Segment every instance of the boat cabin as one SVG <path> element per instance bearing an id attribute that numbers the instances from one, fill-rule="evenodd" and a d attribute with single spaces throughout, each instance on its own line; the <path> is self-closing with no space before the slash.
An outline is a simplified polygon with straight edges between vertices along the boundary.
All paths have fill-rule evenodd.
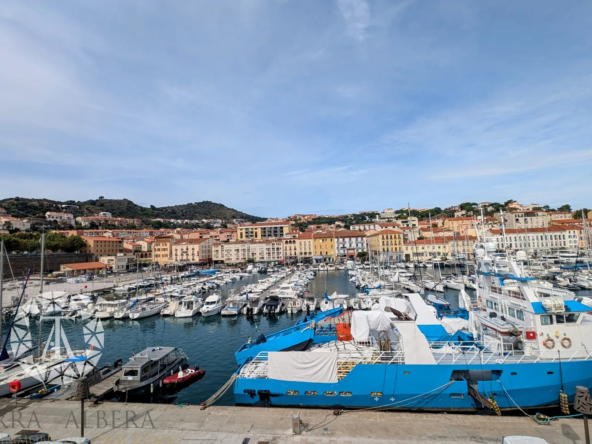
<path id="1" fill-rule="evenodd" d="M 179 371 L 174 366 L 178 363 L 183 361 L 185 357 L 183 351 L 174 347 L 155 347 L 148 348 L 137 354 L 131 357 L 129 361 L 123 365 L 119 382 L 118 387 L 120 391 L 134 390 L 146 383 L 149 383 L 156 378 L 168 376 L 171 371 Z"/>

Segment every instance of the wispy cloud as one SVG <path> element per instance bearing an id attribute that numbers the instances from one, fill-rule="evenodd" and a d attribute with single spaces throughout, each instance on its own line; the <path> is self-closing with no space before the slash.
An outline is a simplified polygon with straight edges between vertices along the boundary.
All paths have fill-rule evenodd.
<path id="1" fill-rule="evenodd" d="M 367 31 L 370 21 L 370 9 L 368 3 L 364 0 L 337 0 L 337 4 L 345 21 L 349 35 L 358 42 L 364 42 L 367 37 Z"/>

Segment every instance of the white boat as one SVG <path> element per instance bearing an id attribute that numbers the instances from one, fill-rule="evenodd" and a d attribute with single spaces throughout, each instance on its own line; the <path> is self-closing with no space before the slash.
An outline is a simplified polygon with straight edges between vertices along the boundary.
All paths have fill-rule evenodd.
<path id="1" fill-rule="evenodd" d="M 191 296 L 187 296 L 181 301 L 181 305 L 174 313 L 175 318 L 181 318 L 192 317 L 198 314 L 203 305 L 202 301 L 198 296 L 193 295 Z"/>
<path id="2" fill-rule="evenodd" d="M 95 306 L 96 310 L 94 315 L 96 319 L 109 319 L 113 317 L 115 313 L 120 311 L 124 309 L 128 306 L 128 301 L 124 299 L 109 301 L 99 297 Z"/>
<path id="3" fill-rule="evenodd" d="M 233 298 L 226 301 L 226 306 L 222 309 L 221 314 L 223 316 L 238 316 L 241 312 L 241 310 L 247 305 L 247 301 L 244 299 Z"/>
<path id="4" fill-rule="evenodd" d="M 450 289 L 459 290 L 457 291 L 463 290 L 465 289 L 465 285 L 463 281 L 459 278 L 454 278 L 449 276 L 445 281 L 445 287 Z"/>
<path id="5" fill-rule="evenodd" d="M 321 301 L 320 308 L 323 313 L 334 308 L 334 304 L 333 301 L 329 301 L 325 299 L 324 299 Z"/>
<path id="6" fill-rule="evenodd" d="M 245 315 L 258 315 L 261 311 L 264 304 L 264 301 L 260 294 L 254 294 L 248 293 L 248 299 L 246 304 L 242 309 L 241 313 Z"/>
<path id="7" fill-rule="evenodd" d="M 130 311 L 131 311 L 129 307 L 127 307 L 123 309 L 114 313 L 113 318 L 116 319 L 125 319 L 129 318 Z"/>
<path id="8" fill-rule="evenodd" d="M 317 310 L 318 308 L 318 303 L 317 299 L 311 296 L 307 296 L 309 297 L 306 297 L 303 305 L 303 310 L 313 312 Z"/>
<path id="9" fill-rule="evenodd" d="M 129 315 L 130 319 L 135 320 L 150 317 L 159 314 L 162 309 L 164 308 L 164 304 L 143 304 L 141 305 L 137 305 L 131 309 Z"/>
<path id="10" fill-rule="evenodd" d="M 222 299 L 220 294 L 215 294 L 210 296 L 206 299 L 204 304 L 200 310 L 202 316 L 206 317 L 213 316 L 219 314 L 224 306 Z"/>
<path id="11" fill-rule="evenodd" d="M 288 299 L 284 301 L 288 315 L 289 314 L 294 314 L 302 311 L 302 300 L 300 299 Z"/>
<path id="12" fill-rule="evenodd" d="M 175 316 L 176 312 L 180 309 L 181 305 L 182 304 L 178 301 L 175 300 L 168 302 L 160 313 L 161 316 Z"/>

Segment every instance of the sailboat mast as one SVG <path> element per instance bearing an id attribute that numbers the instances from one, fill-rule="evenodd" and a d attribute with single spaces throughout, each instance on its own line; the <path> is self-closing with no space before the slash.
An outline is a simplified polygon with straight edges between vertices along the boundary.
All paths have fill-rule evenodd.
<path id="1" fill-rule="evenodd" d="M 45 232 L 43 227 L 42 233 L 41 244 L 41 260 L 40 283 L 40 293 L 43 293 L 43 279 L 44 265 L 45 243 Z M 41 310 L 39 317 L 38 323 L 38 327 L 39 331 L 38 332 L 39 336 L 38 355 L 40 358 L 42 355 L 42 346 L 43 342 L 42 337 L 42 327 L 43 307 Z"/>
<path id="2" fill-rule="evenodd" d="M 3 301 L 3 276 L 4 254 L 4 240 L 3 237 L 0 241 L 0 351 L 2 348 L 3 343 L 2 338 L 2 323 Z"/>

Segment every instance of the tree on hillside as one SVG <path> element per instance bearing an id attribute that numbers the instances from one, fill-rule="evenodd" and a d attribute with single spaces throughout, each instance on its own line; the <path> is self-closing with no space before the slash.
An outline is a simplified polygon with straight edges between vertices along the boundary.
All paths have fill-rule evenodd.
<path id="1" fill-rule="evenodd" d="M 587 208 L 583 208 L 581 209 L 575 210 L 574 215 L 573 214 L 574 219 L 582 219 L 582 213 L 583 211 L 584 218 L 588 219 L 588 214 L 591 210 Z"/>
<path id="2" fill-rule="evenodd" d="M 364 264 L 368 256 L 368 252 L 364 251 L 361 251 L 357 253 L 358 260 L 359 259 L 363 265 L 363 262 Z"/>
<path id="3" fill-rule="evenodd" d="M 561 212 L 571 212 L 571 205 L 567 204 L 560 206 L 557 210 Z"/>

